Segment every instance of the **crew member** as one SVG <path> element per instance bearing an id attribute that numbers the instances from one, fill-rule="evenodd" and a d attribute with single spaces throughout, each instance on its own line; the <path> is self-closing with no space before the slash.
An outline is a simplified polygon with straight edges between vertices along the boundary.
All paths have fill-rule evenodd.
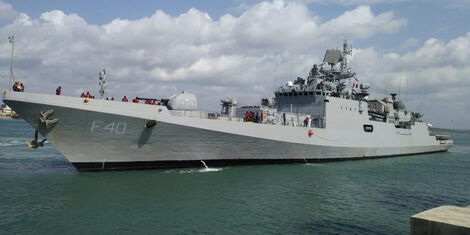
<path id="1" fill-rule="evenodd" d="M 15 84 L 13 86 L 13 91 L 22 92 L 24 91 L 24 87 L 23 83 L 19 82 L 15 82 Z"/>
<path id="2" fill-rule="evenodd" d="M 128 102 L 128 100 L 126 96 L 125 96 L 122 98 L 122 102 Z"/>
<path id="3" fill-rule="evenodd" d="M 304 121 L 304 127 L 307 127 L 309 122 L 309 118 L 307 116 Z"/>
<path id="4" fill-rule="evenodd" d="M 139 99 L 137 97 L 133 99 L 132 102 L 135 103 L 139 103 Z"/>
<path id="5" fill-rule="evenodd" d="M 15 91 L 20 91 L 19 86 L 19 82 L 15 82 L 12 88 L 14 92 Z"/>
<path id="6" fill-rule="evenodd" d="M 61 86 L 59 86 L 56 90 L 56 95 L 61 95 Z"/>

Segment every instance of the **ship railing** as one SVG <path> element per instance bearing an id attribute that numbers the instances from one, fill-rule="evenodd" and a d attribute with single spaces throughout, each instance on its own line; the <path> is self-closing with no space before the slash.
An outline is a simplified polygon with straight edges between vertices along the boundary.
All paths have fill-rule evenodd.
<path id="1" fill-rule="evenodd" d="M 241 118 L 224 116 L 220 116 L 218 113 L 202 111 L 181 110 L 169 110 L 170 114 L 174 116 L 183 117 L 195 118 L 208 119 L 216 119 L 230 121 L 235 121 L 240 122 L 244 120 Z"/>
<path id="2" fill-rule="evenodd" d="M 278 114 L 278 115 L 264 117 L 262 121 L 258 122 L 258 124 L 277 125 L 282 125 L 293 126 L 304 127 L 304 121 L 306 117 L 309 117 L 311 120 L 309 127 L 316 128 L 325 128 L 325 120 L 323 116 L 317 116 L 301 115 L 290 113 L 286 113 L 286 120 L 283 120 L 283 115 Z M 183 117 L 195 118 L 208 119 L 215 119 L 228 121 L 243 122 L 243 118 L 237 117 L 233 117 L 221 116 L 216 113 L 207 112 L 203 111 L 175 110 L 169 110 L 170 114 L 174 116 Z M 250 123 L 254 123 L 253 121 L 247 121 Z"/>
<path id="3" fill-rule="evenodd" d="M 213 119 L 217 117 L 214 117 L 213 113 L 202 111 L 183 110 L 169 110 L 170 114 L 171 114 L 175 116 L 183 117 L 200 118 Z"/>
<path id="4" fill-rule="evenodd" d="M 443 134 L 436 134 L 434 135 L 437 141 L 439 141 L 440 144 L 452 144 L 453 142 L 453 141 L 450 137 L 449 135 Z"/>

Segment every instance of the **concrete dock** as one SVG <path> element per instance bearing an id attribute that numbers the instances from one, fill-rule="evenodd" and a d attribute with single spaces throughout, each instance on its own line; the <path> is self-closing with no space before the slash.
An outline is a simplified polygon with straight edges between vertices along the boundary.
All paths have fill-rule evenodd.
<path id="1" fill-rule="evenodd" d="M 444 206 L 434 208 L 411 216 L 410 225 L 410 234 L 415 235 L 433 234 L 434 235 L 443 234 L 447 234 L 451 235 L 456 234 L 466 234 L 470 235 L 470 207 Z"/>

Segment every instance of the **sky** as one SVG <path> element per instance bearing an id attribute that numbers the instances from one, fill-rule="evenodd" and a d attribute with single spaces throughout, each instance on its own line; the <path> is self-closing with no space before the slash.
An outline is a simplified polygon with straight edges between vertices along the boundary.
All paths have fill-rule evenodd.
<path id="1" fill-rule="evenodd" d="M 197 94 L 200 109 L 220 112 L 220 98 L 234 97 L 242 104 L 259 104 L 262 97 L 272 97 L 274 88 L 298 77 L 306 77 L 313 63 L 320 63 L 326 49 L 341 47 L 346 38 L 353 46 L 351 64 L 360 81 L 371 84 L 371 98 L 381 98 L 391 93 L 399 93 L 399 99 L 405 101 L 409 110 L 421 112 L 424 120 L 443 128 L 470 129 L 470 100 L 468 95 L 470 84 L 470 0 L 275 0 L 271 1 L 219 0 L 179 0 L 171 1 L 149 0 L 134 1 L 124 0 L 90 0 L 74 1 L 52 0 L 0 0 L 0 88 L 8 90 L 11 47 L 7 36 L 16 35 L 14 72 L 16 79 L 24 82 L 27 92 L 52 93 L 60 84 L 64 95 L 77 96 L 86 91 L 98 94 L 98 73 L 105 67 L 108 84 L 106 96 L 118 98 L 124 96 L 165 98 L 182 90 Z"/>

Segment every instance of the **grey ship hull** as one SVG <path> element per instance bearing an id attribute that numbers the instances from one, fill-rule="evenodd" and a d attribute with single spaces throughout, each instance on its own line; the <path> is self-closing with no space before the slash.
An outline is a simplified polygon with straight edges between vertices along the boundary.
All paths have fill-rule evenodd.
<path id="1" fill-rule="evenodd" d="M 440 142 L 421 129 L 413 130 L 409 133 L 399 134 L 384 133 L 373 136 L 368 136 L 361 132 L 354 130 L 339 133 L 337 129 L 323 129 L 248 123 L 224 120 L 213 120 L 195 117 L 181 117 L 172 115 L 165 107 L 98 100 L 90 100 L 87 104 L 80 98 L 11 92 L 4 97 L 4 102 L 25 119 L 32 127 L 36 129 L 78 169 L 82 171 L 128 169 L 184 167 L 202 166 L 201 159 L 211 166 L 242 164 L 289 163 L 309 161 L 322 161 L 371 158 L 446 151 L 452 145 L 452 141 Z M 47 127 L 39 118 L 39 113 L 54 110 L 50 117 L 59 121 Z M 156 120 L 157 124 L 150 128 L 144 127 L 147 120 Z M 387 131 L 389 127 L 376 125 L 375 129 Z M 306 133 L 311 129 L 315 130 L 315 135 L 308 137 Z M 327 126 L 337 126 L 328 123 Z"/>

